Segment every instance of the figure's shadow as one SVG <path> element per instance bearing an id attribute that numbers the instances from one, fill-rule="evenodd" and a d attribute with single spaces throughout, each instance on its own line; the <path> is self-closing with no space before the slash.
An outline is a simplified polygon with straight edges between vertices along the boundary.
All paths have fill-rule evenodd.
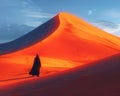
<path id="1" fill-rule="evenodd" d="M 14 78 L 6 79 L 0 80 L 0 82 L 5 82 L 10 81 L 13 80 L 11 81 L 16 80 L 20 80 L 30 78 L 34 77 L 32 76 L 24 76 L 26 77 Z"/>

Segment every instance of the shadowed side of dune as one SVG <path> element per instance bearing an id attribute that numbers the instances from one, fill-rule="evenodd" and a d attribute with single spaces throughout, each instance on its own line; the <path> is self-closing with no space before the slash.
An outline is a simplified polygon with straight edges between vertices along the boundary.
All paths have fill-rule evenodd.
<path id="1" fill-rule="evenodd" d="M 28 96 L 28 95 L 32 96 L 36 96 L 40 95 L 45 96 L 120 96 L 120 90 L 119 92 L 120 86 L 120 69 L 119 71 L 120 65 L 119 61 L 120 55 L 120 54 L 118 54 L 107 58 L 103 59 L 90 64 L 89 65 L 82 68 L 77 67 L 77 68 L 69 70 L 51 77 L 47 77 L 42 79 L 36 79 L 29 81 L 20 83 L 13 85 L 13 87 L 8 86 L 4 89 L 0 91 L 0 95 L 6 96 L 9 94 L 13 95 Z M 6 92 L 7 90 L 7 94 Z"/>
<path id="2" fill-rule="evenodd" d="M 79 61 L 83 62 L 87 61 L 91 61 L 102 58 L 118 53 L 120 50 L 120 39 L 117 37 L 103 31 L 93 26 L 81 19 L 75 16 L 68 13 L 62 12 L 50 20 L 42 25 L 31 32 L 11 42 L 4 44 L 0 45 L 0 54 L 10 53 L 11 56 L 9 57 L 13 57 L 19 55 L 33 55 L 37 53 L 44 57 L 55 58 L 63 59 L 71 61 Z M 24 49 L 24 50 L 21 49 L 25 48 Z"/>
<path id="3" fill-rule="evenodd" d="M 56 30 L 59 25 L 59 20 L 58 18 L 60 17 L 56 16 L 55 17 L 51 19 L 37 28 L 33 30 L 27 34 L 26 34 L 23 36 L 17 39 L 7 43 L 1 44 L 0 45 L 0 55 L 16 51 L 30 46 L 38 42 L 39 42 L 51 34 Z"/>

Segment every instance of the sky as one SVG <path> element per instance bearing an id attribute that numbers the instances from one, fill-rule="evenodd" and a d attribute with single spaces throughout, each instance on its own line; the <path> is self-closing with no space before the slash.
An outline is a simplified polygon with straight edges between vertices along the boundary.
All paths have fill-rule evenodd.
<path id="1" fill-rule="evenodd" d="M 30 26 L 35 28 L 48 20 L 53 17 L 60 12 L 67 12 L 71 13 L 75 15 L 100 28 L 106 31 L 115 35 L 120 36 L 120 0 L 1 0 L 0 3 L 0 27 L 3 25 L 16 24 L 21 25 L 25 25 Z M 2 34 L 1 32 L 0 36 Z"/>

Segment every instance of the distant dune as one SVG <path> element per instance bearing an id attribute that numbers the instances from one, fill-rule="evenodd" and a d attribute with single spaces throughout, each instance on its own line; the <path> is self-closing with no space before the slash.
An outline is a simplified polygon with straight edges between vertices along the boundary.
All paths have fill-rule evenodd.
<path id="1" fill-rule="evenodd" d="M 52 58 L 57 58 L 70 60 L 75 61 L 82 61 L 90 59 L 92 60 L 106 57 L 107 56 L 118 53 L 120 50 L 120 39 L 117 37 L 103 31 L 91 25 L 79 18 L 68 13 L 62 12 L 61 12 L 50 20 L 45 23 L 32 31 L 29 33 L 11 42 L 10 42 L 3 44 L 0 45 L 0 53 L 1 55 L 13 52 L 17 52 L 16 55 L 21 54 L 36 55 L 34 54 L 38 53 L 42 56 L 44 56 Z"/>

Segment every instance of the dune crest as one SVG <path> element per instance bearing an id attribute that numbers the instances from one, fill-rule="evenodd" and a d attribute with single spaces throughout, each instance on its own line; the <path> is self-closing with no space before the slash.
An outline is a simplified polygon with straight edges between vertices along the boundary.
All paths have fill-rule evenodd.
<path id="1" fill-rule="evenodd" d="M 52 58 L 57 58 L 75 61 L 83 61 L 91 59 L 92 60 L 102 58 L 118 53 L 120 50 L 120 39 L 117 37 L 103 31 L 89 24 L 83 20 L 75 16 L 65 12 L 61 12 L 50 20 L 24 36 L 6 44 L 0 45 L 2 50 L 0 53 L 5 53 L 13 51 L 16 51 L 10 54 L 34 55 L 37 53 L 38 53 L 42 56 L 44 56 Z M 11 47 L 10 49 L 8 48 Z"/>
<path id="2" fill-rule="evenodd" d="M 120 39 L 117 37 L 103 31 L 89 24 L 83 20 L 75 16 L 68 13 L 62 12 L 57 15 L 45 23 L 40 26 L 29 33 L 13 41 L 4 44 L 0 44 L 0 69 L 1 67 L 0 74 L 0 80 L 4 81 L 7 80 L 11 80 L 12 77 L 17 78 L 19 78 L 19 74 L 25 75 L 25 77 L 28 76 L 28 73 L 33 63 L 34 55 L 39 54 L 42 64 L 42 68 L 43 68 L 41 72 L 42 76 L 45 76 L 47 72 L 48 73 L 60 72 L 60 71 L 79 66 L 87 64 L 90 62 L 103 58 L 116 54 L 120 52 Z"/>

